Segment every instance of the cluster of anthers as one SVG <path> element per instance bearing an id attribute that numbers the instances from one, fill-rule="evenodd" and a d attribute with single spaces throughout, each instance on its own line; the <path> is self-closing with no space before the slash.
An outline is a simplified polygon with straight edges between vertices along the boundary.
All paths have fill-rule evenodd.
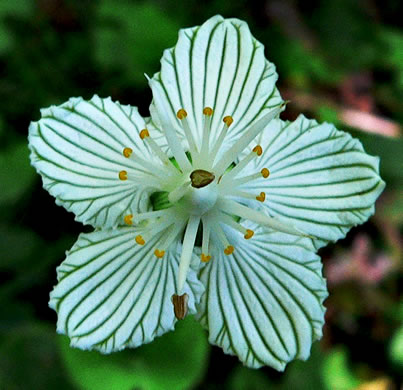
<path id="1" fill-rule="evenodd" d="M 190 264 L 200 223 L 201 225 L 201 261 L 205 263 L 210 261 L 215 250 L 222 250 L 228 257 L 235 251 L 236 243 L 230 241 L 222 228 L 222 224 L 227 226 L 242 234 L 244 239 L 252 239 L 254 231 L 246 228 L 239 223 L 240 219 L 246 219 L 291 234 L 301 235 L 301 232 L 245 205 L 250 204 L 250 200 L 264 202 L 266 198 L 265 192 L 251 193 L 243 185 L 260 178 L 268 179 L 270 174 L 268 167 L 254 174 L 242 175 L 242 170 L 254 159 L 262 155 L 263 151 L 261 145 L 256 145 L 245 157 L 237 162 L 237 158 L 262 129 L 267 122 L 267 115 L 253 125 L 224 153 L 219 153 L 229 128 L 233 122 L 231 115 L 223 117 L 223 125 L 213 143 L 211 139 L 211 129 L 213 109 L 207 106 L 203 110 L 203 129 L 199 149 L 187 119 L 187 112 L 183 108 L 177 111 L 177 117 L 180 121 L 189 147 L 187 155 L 175 131 L 163 129 L 174 158 L 170 158 L 152 138 L 146 128 L 140 131 L 139 136 L 162 162 L 162 167 L 133 154 L 133 150 L 129 147 L 124 148 L 123 155 L 133 160 L 149 180 L 148 185 L 168 195 L 169 206 L 163 209 L 146 212 L 135 215 L 129 214 L 124 216 L 124 224 L 137 226 L 142 233 L 135 236 L 135 243 L 142 245 L 159 233 L 164 232 L 162 238 L 155 243 L 155 257 L 163 258 L 170 245 L 184 232 L 182 250 L 179 267 L 177 293 L 173 298 L 175 313 L 178 318 L 178 311 L 174 301 L 182 296 L 182 301 L 187 299 L 186 294 L 179 296 L 182 291 Z M 120 180 L 131 180 L 127 172 L 122 170 L 118 175 Z"/>

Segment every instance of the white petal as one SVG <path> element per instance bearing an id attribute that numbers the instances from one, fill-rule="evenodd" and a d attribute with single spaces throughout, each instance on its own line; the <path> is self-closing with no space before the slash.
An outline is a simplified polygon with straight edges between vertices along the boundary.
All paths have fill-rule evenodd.
<path id="1" fill-rule="evenodd" d="M 180 248 L 176 242 L 161 260 L 153 254 L 155 242 L 160 237 L 155 237 L 143 246 L 137 245 L 134 240 L 136 233 L 134 228 L 119 228 L 121 229 L 100 231 L 87 234 L 81 234 L 65 260 L 58 269 L 58 284 L 51 293 L 50 305 L 58 314 L 57 332 L 70 336 L 71 345 L 83 349 L 96 349 L 104 353 L 120 350 L 126 347 L 135 347 L 148 342 L 174 328 L 175 320 L 171 298 L 175 292 Z M 195 305 L 204 289 L 191 268 L 183 291 L 189 295 L 189 313 L 195 313 Z"/>
<path id="2" fill-rule="evenodd" d="M 209 341 L 222 347 L 227 354 L 236 354 L 245 365 L 255 368 L 265 365 L 269 365 L 278 370 L 283 370 L 287 362 L 297 358 L 306 360 L 310 353 L 310 348 L 313 341 L 321 338 L 325 309 L 322 304 L 327 294 L 325 281 L 321 275 L 321 263 L 308 239 L 297 239 L 292 236 L 256 226 L 244 222 L 245 227 L 255 230 L 255 234 L 250 240 L 246 240 L 238 233 L 227 231 L 230 241 L 236 247 L 233 255 L 225 256 L 221 250 L 212 252 L 212 258 L 208 264 L 201 272 L 201 280 L 206 288 L 197 317 L 209 332 Z"/>
<path id="3" fill-rule="evenodd" d="M 123 156 L 123 150 L 127 147 L 133 149 L 133 156 L 139 156 L 152 163 L 155 159 L 137 134 L 146 126 L 144 120 L 139 114 L 137 108 L 126 106 L 95 96 L 89 101 L 85 101 L 81 98 L 73 98 L 60 106 L 41 110 L 42 118 L 37 122 L 31 123 L 29 130 L 29 139 L 31 151 L 31 163 L 42 176 L 44 187 L 56 198 L 56 202 L 75 214 L 78 221 L 98 227 L 111 227 L 122 223 L 125 214 L 134 214 L 149 208 L 148 194 L 156 190 L 149 187 L 149 175 L 145 174 L 134 158 L 129 159 Z M 129 179 L 125 181 L 119 180 L 119 173 L 122 169 L 126 171 Z M 159 165 L 159 160 L 154 163 Z"/>
<path id="4" fill-rule="evenodd" d="M 220 16 L 213 16 L 201 26 L 180 30 L 178 42 L 174 48 L 166 50 L 161 61 L 162 65 L 161 72 L 154 75 L 150 82 L 154 100 L 166 100 L 160 104 L 169 107 L 170 120 L 179 132 L 184 134 L 175 113 L 182 107 L 188 112 L 188 121 L 197 143 L 200 147 L 203 127 L 203 108 L 207 106 L 214 109 L 211 135 L 211 139 L 216 139 L 222 126 L 223 116 L 231 115 L 235 121 L 230 127 L 221 153 L 230 147 L 246 128 L 274 108 L 281 104 L 282 100 L 275 86 L 277 76 L 274 65 L 264 58 L 264 46 L 252 36 L 246 23 L 237 19 L 224 19 Z M 150 109 L 154 122 L 159 123 L 158 113 L 152 106 Z"/>
<path id="5" fill-rule="evenodd" d="M 300 115 L 293 123 L 273 120 L 262 133 L 260 141 L 264 154 L 250 163 L 242 173 L 246 175 L 257 172 L 265 166 L 271 171 L 268 179 L 262 178 L 242 187 L 249 192 L 266 192 L 266 200 L 261 206 L 270 215 L 280 218 L 306 233 L 319 238 L 314 242 L 317 248 L 331 241 L 335 241 L 345 236 L 352 226 L 365 222 L 374 212 L 374 204 L 385 185 L 379 175 L 379 158 L 367 155 L 360 142 L 344 132 L 338 130 L 329 123 L 319 124 L 314 120 L 309 120 Z"/>

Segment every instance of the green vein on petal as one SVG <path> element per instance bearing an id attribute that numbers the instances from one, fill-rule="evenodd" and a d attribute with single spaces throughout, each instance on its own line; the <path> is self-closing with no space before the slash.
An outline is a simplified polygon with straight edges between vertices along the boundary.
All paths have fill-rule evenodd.
<path id="1" fill-rule="evenodd" d="M 287 363 L 295 358 L 308 359 L 312 342 L 321 338 L 324 313 L 323 300 L 327 297 L 326 285 L 321 273 L 320 258 L 314 254 L 314 249 L 309 239 L 303 238 L 299 239 L 245 222 L 244 226 L 256 231 L 254 237 L 248 241 L 238 238 L 234 232 L 228 231 L 230 241 L 236 243 L 233 255 L 226 256 L 218 249 L 212 252 L 212 259 L 200 272 L 200 278 L 206 289 L 201 301 L 197 317 L 209 332 L 209 341 L 222 347 L 226 353 L 237 355 L 244 364 L 253 368 L 269 365 L 278 370 L 283 370 Z"/>
<path id="2" fill-rule="evenodd" d="M 169 117 L 178 132 L 183 135 L 183 131 L 176 117 L 176 112 L 183 107 L 188 113 L 187 118 L 197 144 L 201 143 L 203 123 L 203 108 L 207 106 L 214 109 L 210 140 L 216 139 L 222 126 L 223 117 L 229 115 L 235 119 L 228 132 L 223 148 L 218 152 L 221 154 L 232 145 L 245 129 L 268 112 L 282 104 L 282 100 L 275 86 L 277 76 L 274 65 L 264 58 L 264 46 L 252 36 L 246 23 L 236 19 L 224 19 L 220 16 L 214 16 L 201 26 L 180 30 L 178 42 L 174 48 L 165 51 L 161 63 L 161 72 L 155 74 L 150 85 L 153 90 L 154 99 L 166 100 L 165 106 L 170 108 Z M 153 121 L 158 124 L 158 113 L 150 108 Z"/>
<path id="3" fill-rule="evenodd" d="M 117 102 L 112 102 L 110 98 L 104 99 L 95 96 L 87 102 L 81 98 L 72 98 L 64 104 L 41 110 L 42 118 L 37 122 L 32 122 L 30 126 L 29 143 L 31 151 L 31 163 L 42 176 L 44 187 L 56 198 L 56 202 L 75 214 L 78 221 L 98 227 L 113 227 L 123 224 L 123 215 L 136 213 L 147 210 L 150 206 L 148 197 L 150 193 L 155 191 L 153 180 L 145 167 L 134 160 L 123 156 L 123 150 L 127 147 L 133 150 L 133 156 L 137 156 L 158 166 L 159 162 L 139 138 L 138 132 L 146 126 L 144 120 L 139 114 L 137 108 L 121 105 Z M 119 180 L 119 171 L 126 171 L 129 179 L 125 181 Z"/>
<path id="4" fill-rule="evenodd" d="M 344 132 L 338 130 L 332 125 L 326 123 L 320 124 L 301 115 L 295 122 L 284 122 L 279 119 L 271 121 L 257 140 L 263 148 L 263 155 L 247 166 L 245 174 L 256 172 L 266 166 L 270 171 L 270 177 L 266 180 L 258 179 L 247 189 L 251 191 L 265 191 L 267 198 L 260 208 L 270 215 L 279 217 L 305 232 L 319 238 L 313 241 L 317 249 L 330 241 L 335 241 L 345 236 L 352 226 L 365 222 L 374 212 L 374 204 L 385 185 L 379 175 L 379 159 L 366 154 L 360 142 Z"/>
<path id="5" fill-rule="evenodd" d="M 81 234 L 77 242 L 67 254 L 67 258 L 58 268 L 58 283 L 51 294 L 50 306 L 58 312 L 57 332 L 66 334 L 70 337 L 72 345 L 84 349 L 96 349 L 104 353 L 120 350 L 126 347 L 135 347 L 148 342 L 173 328 L 176 321 L 171 302 L 171 296 L 175 293 L 178 262 L 179 244 L 174 244 L 162 260 L 153 255 L 154 246 L 159 237 L 155 237 L 143 246 L 136 245 L 134 241 L 135 232 L 133 228 L 121 228 L 114 230 L 107 230 L 86 234 Z M 189 313 L 195 313 L 195 303 L 199 301 L 203 288 L 201 284 L 196 278 L 195 272 L 191 269 L 184 290 L 189 296 Z"/>

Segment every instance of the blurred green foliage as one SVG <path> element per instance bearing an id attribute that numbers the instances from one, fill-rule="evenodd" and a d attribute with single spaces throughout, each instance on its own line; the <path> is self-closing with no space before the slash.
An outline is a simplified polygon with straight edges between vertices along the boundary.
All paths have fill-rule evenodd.
<path id="1" fill-rule="evenodd" d="M 35 173 L 29 163 L 28 151 L 26 142 L 21 142 L 10 147 L 0 155 L 0 181 L 2 184 L 2 190 L 0 194 L 0 205 L 12 205 L 25 193 L 31 188 L 36 178 Z"/>
<path id="2" fill-rule="evenodd" d="M 178 323 L 174 332 L 166 334 L 149 344 L 132 351 L 127 350 L 109 355 L 102 355 L 97 352 L 88 352 L 70 348 L 68 338 L 62 338 L 62 355 L 67 368 L 74 380 L 80 388 L 87 390 L 130 390 L 134 388 L 156 390 L 165 388 L 175 390 L 190 388 L 196 383 L 200 381 L 206 370 L 208 354 L 208 343 L 201 327 L 193 318 L 188 318 L 182 322 Z"/>
<path id="3" fill-rule="evenodd" d="M 403 367 L 403 315 L 401 303 L 401 265 L 403 213 L 403 147 L 401 133 L 403 117 L 403 32 L 401 28 L 402 3 L 395 0 L 318 0 L 302 2 L 291 0 L 271 0 L 251 2 L 244 0 L 219 0 L 178 2 L 173 0 L 99 0 L 15 0 L 0 2 L 0 303 L 0 390 L 72 389 L 213 389 L 347 390 L 381 377 L 390 378 L 397 388 Z M 314 345 L 311 358 L 306 362 L 292 362 L 281 375 L 268 367 L 257 371 L 244 368 L 234 357 L 226 356 L 216 347 L 208 348 L 206 333 L 191 319 L 177 325 L 177 330 L 144 347 L 107 356 L 71 349 L 64 338 L 55 333 L 56 316 L 47 306 L 49 292 L 56 281 L 56 268 L 83 228 L 41 188 L 40 178 L 30 166 L 26 137 L 29 121 L 38 119 L 40 108 L 65 101 L 72 96 L 90 97 L 95 93 L 137 106 L 146 116 L 151 98 L 144 73 L 151 75 L 158 71 L 163 49 L 174 46 L 179 28 L 197 25 L 216 13 L 246 20 L 255 36 L 265 45 L 267 57 L 276 64 L 280 78 L 278 86 L 284 97 L 291 100 L 283 119 L 294 119 L 297 112 L 335 123 L 361 140 L 368 153 L 381 156 L 381 171 L 388 188 L 377 204 L 378 214 L 365 225 L 351 232 L 345 240 L 321 252 L 328 273 L 327 265 L 336 262 L 340 252 L 349 258 L 355 237 L 361 234 L 370 237 L 373 247 L 367 266 L 372 267 L 376 256 L 384 256 L 392 267 L 380 280 L 372 284 L 357 280 L 330 286 L 330 297 L 326 302 L 328 314 L 324 340 Z M 386 118 L 401 132 L 394 137 L 385 137 L 380 127 L 377 134 L 368 133 L 345 122 L 340 112 L 345 107 Z"/>
<path id="4" fill-rule="evenodd" d="M 152 71 L 162 54 L 163 50 L 173 45 L 177 37 L 178 30 L 181 26 L 181 22 L 170 17 L 159 8 L 152 4 L 144 3 L 132 4 L 125 2 L 116 7 L 116 1 L 110 0 L 101 0 L 96 13 L 97 23 L 94 27 L 95 57 L 98 63 L 104 69 L 117 72 L 120 76 L 114 80 L 114 88 L 125 83 L 129 83 L 144 88 L 147 84 L 144 74 L 145 72 L 152 76 Z"/>

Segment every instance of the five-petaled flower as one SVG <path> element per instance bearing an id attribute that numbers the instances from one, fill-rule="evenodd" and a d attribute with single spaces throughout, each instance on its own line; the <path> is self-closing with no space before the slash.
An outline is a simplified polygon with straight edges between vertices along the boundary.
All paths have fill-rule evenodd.
<path id="1" fill-rule="evenodd" d="M 31 124 L 29 137 L 32 164 L 43 178 L 44 187 L 56 198 L 56 202 L 75 214 L 77 221 L 94 226 L 95 232 L 81 235 L 58 270 L 58 284 L 51 293 L 50 306 L 58 312 L 57 331 L 69 335 L 73 346 L 105 353 L 141 345 L 174 328 L 175 322 L 189 313 L 193 314 L 209 332 L 209 340 L 251 367 L 269 365 L 281 371 L 294 358 L 307 359 L 313 341 L 321 337 L 324 314 L 323 300 L 328 296 L 319 258 L 315 253 L 319 247 L 344 237 L 351 227 L 365 221 L 374 211 L 374 202 L 385 186 L 378 173 L 378 159 L 365 153 L 359 141 L 329 124 L 320 124 L 301 116 L 293 123 L 278 119 L 284 104 L 275 85 L 277 76 L 274 65 L 265 59 L 263 46 L 250 34 L 247 24 L 239 20 L 215 16 L 200 26 L 181 30 L 175 47 L 164 52 L 161 71 L 148 80 L 153 94 L 149 118 L 142 118 L 136 108 L 96 96 L 88 101 L 75 97 L 61 105 L 42 110 L 42 119 Z"/>

